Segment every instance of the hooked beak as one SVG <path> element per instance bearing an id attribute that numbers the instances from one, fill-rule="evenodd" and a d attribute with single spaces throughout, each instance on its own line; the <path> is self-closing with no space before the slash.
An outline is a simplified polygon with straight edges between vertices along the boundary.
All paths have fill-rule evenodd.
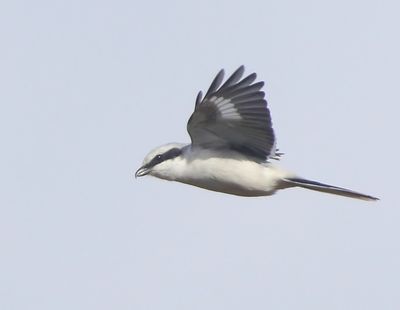
<path id="1" fill-rule="evenodd" d="M 150 173 L 151 169 L 148 168 L 144 166 L 140 167 L 135 173 L 135 178 L 144 176 Z"/>

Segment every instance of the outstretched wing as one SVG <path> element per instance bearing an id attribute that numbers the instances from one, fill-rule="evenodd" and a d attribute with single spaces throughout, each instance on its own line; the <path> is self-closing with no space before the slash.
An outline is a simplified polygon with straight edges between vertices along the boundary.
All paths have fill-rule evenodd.
<path id="1" fill-rule="evenodd" d="M 261 90 L 264 85 L 262 81 L 254 83 L 257 76 L 253 73 L 242 79 L 244 71 L 244 66 L 240 66 L 221 86 L 224 75 L 224 70 L 220 71 L 215 78 L 203 99 L 202 98 L 202 92 L 199 92 L 196 101 L 195 110 L 188 121 L 187 128 L 194 147 L 199 146 L 207 148 L 226 148 L 233 149 L 246 155 L 254 157 L 260 160 L 265 160 L 275 155 L 275 138 L 270 115 L 265 98 L 265 93 Z"/>

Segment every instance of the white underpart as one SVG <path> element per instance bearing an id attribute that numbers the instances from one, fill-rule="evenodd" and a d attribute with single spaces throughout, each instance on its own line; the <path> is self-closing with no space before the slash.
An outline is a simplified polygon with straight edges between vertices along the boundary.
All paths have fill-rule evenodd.
<path id="1" fill-rule="evenodd" d="M 168 169 L 168 166 L 162 167 L 158 172 L 156 168 L 151 174 L 160 178 L 185 183 L 210 190 L 243 196 L 260 196 L 271 195 L 278 189 L 283 188 L 282 179 L 295 176 L 294 174 L 284 170 L 277 166 L 270 163 L 258 163 L 248 159 L 240 154 L 225 151 L 219 152 L 209 149 L 194 149 L 188 148 L 181 156 L 168 163 L 167 161 L 164 165 L 173 165 L 173 169 Z"/>

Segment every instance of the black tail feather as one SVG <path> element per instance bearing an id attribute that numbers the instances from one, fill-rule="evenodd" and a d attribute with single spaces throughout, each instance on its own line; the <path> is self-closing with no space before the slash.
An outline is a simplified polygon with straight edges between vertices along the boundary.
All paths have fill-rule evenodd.
<path id="1" fill-rule="evenodd" d="M 294 178 L 288 178 L 283 180 L 291 186 L 297 186 L 321 192 L 339 195 L 354 198 L 371 201 L 379 200 L 379 198 L 372 196 L 360 193 L 347 189 L 326 184 L 296 177 Z"/>

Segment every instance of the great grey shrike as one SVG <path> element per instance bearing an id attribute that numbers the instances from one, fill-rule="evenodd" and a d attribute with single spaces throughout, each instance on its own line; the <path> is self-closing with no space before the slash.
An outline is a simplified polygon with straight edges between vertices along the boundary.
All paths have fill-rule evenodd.
<path id="1" fill-rule="evenodd" d="M 271 160 L 277 160 L 281 154 L 276 150 L 276 141 L 270 114 L 265 97 L 265 93 L 261 90 L 264 85 L 263 81 L 255 82 L 257 75 L 253 73 L 242 79 L 244 71 L 244 66 L 240 66 L 223 84 L 224 70 L 219 71 L 204 97 L 200 90 L 195 102 L 195 109 L 186 126 L 193 143 L 189 144 L 168 143 L 153 150 L 144 158 L 143 165 L 135 172 L 135 177 L 140 177 L 148 174 L 162 179 L 181 182 L 213 191 L 242 196 L 266 196 L 274 194 L 278 190 L 293 187 L 300 187 L 322 192 L 366 200 L 378 200 L 378 198 L 343 188 L 305 179 L 274 164 Z"/>

